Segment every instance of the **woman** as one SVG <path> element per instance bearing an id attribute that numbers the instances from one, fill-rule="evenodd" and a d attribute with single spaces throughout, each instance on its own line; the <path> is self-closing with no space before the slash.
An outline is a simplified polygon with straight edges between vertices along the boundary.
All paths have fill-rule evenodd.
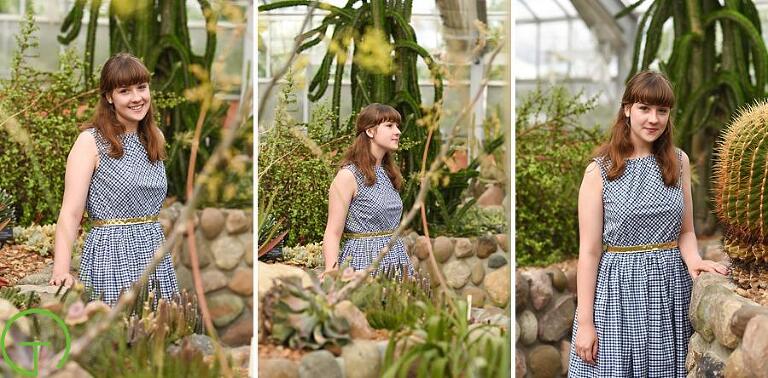
<path id="1" fill-rule="evenodd" d="M 586 170 L 580 190 L 578 203 L 580 244 L 577 279 L 578 307 L 574 322 L 569 371 L 571 377 L 643 376 L 648 377 L 686 377 L 685 360 L 692 330 L 688 317 L 692 280 L 705 271 L 725 274 L 728 270 L 722 265 L 699 258 L 693 224 L 689 160 L 686 154 L 673 146 L 671 112 L 675 99 L 669 80 L 660 73 L 645 71 L 637 74 L 628 82 L 609 141 L 600 147 Z"/>
<path id="2" fill-rule="evenodd" d="M 330 186 L 328 219 L 323 241 L 323 252 L 325 260 L 325 275 L 336 270 L 346 261 L 355 270 L 363 270 L 371 266 L 399 224 L 403 207 L 399 192 L 403 184 L 403 179 L 392 156 L 399 144 L 401 116 L 395 109 L 387 105 L 374 103 L 365 107 L 359 114 L 356 121 L 356 137 L 342 160 L 342 166 Z M 408 274 L 413 275 L 413 267 L 401 240 L 397 240 L 382 260 L 379 269 L 405 268 Z M 342 235 L 346 240 L 339 254 L 339 245 Z"/>
<path id="3" fill-rule="evenodd" d="M 92 123 L 83 127 L 68 157 L 65 178 L 65 191 L 56 229 L 54 265 L 50 285 L 70 285 L 75 281 L 70 272 L 70 259 L 72 247 L 85 208 L 91 218 L 93 226 L 86 239 L 81 257 L 79 278 L 88 287 L 93 289 L 92 298 L 100 298 L 111 306 L 116 303 L 121 292 L 137 281 L 164 240 L 162 228 L 158 221 L 158 214 L 166 194 L 167 184 L 163 160 L 165 156 L 163 135 L 155 124 L 149 86 L 150 73 L 138 58 L 122 52 L 107 60 L 101 72 L 100 85 L 100 98 Z M 170 257 L 166 255 L 150 277 L 149 288 L 155 292 L 155 296 L 168 299 L 179 290 Z"/>

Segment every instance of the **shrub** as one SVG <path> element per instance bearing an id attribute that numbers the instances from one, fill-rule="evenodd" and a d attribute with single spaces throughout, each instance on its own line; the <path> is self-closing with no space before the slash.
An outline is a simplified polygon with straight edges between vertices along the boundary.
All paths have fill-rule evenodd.
<path id="1" fill-rule="evenodd" d="M 341 154 L 341 147 L 349 141 L 347 137 L 341 137 L 328 131 L 334 116 L 325 106 L 318 106 L 314 110 L 309 124 L 303 125 L 291 118 L 287 109 L 288 105 L 295 102 L 292 83 L 290 79 L 281 92 L 273 124 L 269 129 L 264 132 L 260 143 L 258 184 L 260 198 L 272 198 L 271 215 L 276 219 L 285 219 L 289 232 L 286 238 L 286 245 L 291 246 L 322 241 L 327 219 L 328 190 L 337 170 L 336 165 Z"/>
<path id="2" fill-rule="evenodd" d="M 601 133 L 595 128 L 586 128 L 579 124 L 578 117 L 593 109 L 596 103 L 596 96 L 582 101 L 581 94 L 571 95 L 563 88 L 537 89 L 522 100 L 516 111 L 516 174 L 516 262 L 520 265 L 545 265 L 578 255 L 578 228 L 577 201 L 579 186 L 591 152 L 601 140 Z"/>
<path id="3" fill-rule="evenodd" d="M 5 191 L 0 189 L 0 231 L 1 231 L 15 220 L 15 212 L 13 204 L 13 200 L 12 196 Z"/>

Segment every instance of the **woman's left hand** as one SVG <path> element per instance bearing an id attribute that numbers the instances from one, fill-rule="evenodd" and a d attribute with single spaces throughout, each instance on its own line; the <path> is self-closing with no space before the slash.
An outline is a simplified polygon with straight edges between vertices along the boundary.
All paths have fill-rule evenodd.
<path id="1" fill-rule="evenodd" d="M 705 272 L 720 273 L 718 274 L 724 275 L 728 274 L 728 268 L 722 264 L 709 260 L 701 260 L 688 268 L 689 272 L 693 279 L 696 279 L 700 273 Z"/>

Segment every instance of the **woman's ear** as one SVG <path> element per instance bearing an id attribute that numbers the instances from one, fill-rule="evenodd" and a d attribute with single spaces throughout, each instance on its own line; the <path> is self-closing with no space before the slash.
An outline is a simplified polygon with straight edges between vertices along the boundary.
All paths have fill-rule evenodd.
<path id="1" fill-rule="evenodd" d="M 370 138 L 373 138 L 375 136 L 375 132 L 374 128 L 370 128 L 365 130 L 366 135 Z"/>
<path id="2" fill-rule="evenodd" d="M 625 116 L 625 117 L 629 118 L 630 117 L 630 113 L 631 105 L 625 105 L 623 108 Z"/>

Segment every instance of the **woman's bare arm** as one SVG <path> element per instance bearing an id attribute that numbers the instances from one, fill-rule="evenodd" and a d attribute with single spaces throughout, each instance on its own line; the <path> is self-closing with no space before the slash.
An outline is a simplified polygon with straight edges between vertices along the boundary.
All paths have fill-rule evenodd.
<path id="1" fill-rule="evenodd" d="M 350 203 L 357 190 L 357 184 L 353 173 L 347 169 L 341 169 L 337 174 L 332 183 L 329 190 L 329 201 L 328 218 L 323 240 L 323 253 L 325 261 L 325 272 L 336 269 L 336 265 L 338 257 L 340 241 L 342 236 Z"/>
<path id="2" fill-rule="evenodd" d="M 579 235 L 580 235 L 577 275 L 578 320 L 580 324 L 593 325 L 593 308 L 598 266 L 602 252 L 603 210 L 603 201 L 602 196 L 603 184 L 599 169 L 596 163 L 592 162 L 587 168 L 580 188 L 578 202 Z"/>

